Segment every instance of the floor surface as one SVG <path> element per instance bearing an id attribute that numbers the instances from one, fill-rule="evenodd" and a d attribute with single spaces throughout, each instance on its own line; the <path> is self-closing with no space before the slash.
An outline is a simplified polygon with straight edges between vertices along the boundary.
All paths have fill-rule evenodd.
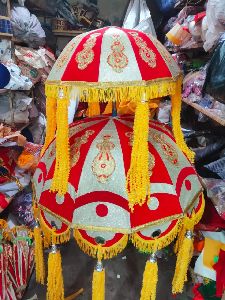
<path id="1" fill-rule="evenodd" d="M 139 253 L 132 245 L 128 245 L 126 249 L 119 255 L 116 258 L 103 262 L 106 269 L 106 295 L 105 300 L 139 300 L 143 273 L 148 256 L 144 254 Z M 81 288 L 84 288 L 84 293 L 76 298 L 76 300 L 91 300 L 91 284 L 93 271 L 96 261 L 86 255 L 81 251 L 72 239 L 70 242 L 61 248 L 63 264 L 63 270 L 65 290 L 65 296 L 68 296 L 74 293 Z M 168 260 L 164 259 L 160 259 L 158 262 L 159 270 L 159 279 L 156 300 L 190 300 L 193 298 L 189 292 L 190 289 L 186 287 L 187 292 L 181 295 L 175 297 L 171 295 L 171 282 L 174 271 L 175 257 L 171 256 Z M 35 274 L 33 273 L 29 286 L 23 300 L 46 300 L 46 291 L 44 287 L 35 283 Z"/>

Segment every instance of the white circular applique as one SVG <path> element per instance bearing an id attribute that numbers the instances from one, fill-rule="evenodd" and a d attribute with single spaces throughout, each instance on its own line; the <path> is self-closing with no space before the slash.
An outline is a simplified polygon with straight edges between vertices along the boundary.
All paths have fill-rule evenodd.
<path id="1" fill-rule="evenodd" d="M 148 201 L 148 206 L 150 210 L 154 210 L 158 209 L 159 205 L 159 200 L 155 197 L 151 197 L 149 203 Z"/>
<path id="2" fill-rule="evenodd" d="M 64 195 L 61 195 L 57 193 L 56 198 L 57 205 L 58 204 L 63 204 L 64 202 Z"/>

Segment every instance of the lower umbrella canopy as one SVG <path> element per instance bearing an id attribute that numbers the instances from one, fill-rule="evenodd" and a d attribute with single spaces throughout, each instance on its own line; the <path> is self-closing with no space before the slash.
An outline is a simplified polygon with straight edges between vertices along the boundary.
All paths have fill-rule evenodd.
<path id="1" fill-rule="evenodd" d="M 175 249 L 178 255 L 176 269 L 173 282 L 173 293 L 181 292 L 186 279 L 188 264 L 191 258 L 193 247 L 192 242 L 194 225 L 198 223 L 204 210 L 204 201 L 202 193 L 202 188 L 195 170 L 187 158 L 181 151 L 176 144 L 170 128 L 158 122 L 150 121 L 149 126 L 149 140 L 148 144 L 149 152 L 150 200 L 141 205 L 136 204 L 132 210 L 129 208 L 126 178 L 130 163 L 133 138 L 133 116 L 118 117 L 101 116 L 93 118 L 88 118 L 70 125 L 70 174 L 67 194 L 63 195 L 50 191 L 55 165 L 55 140 L 53 140 L 45 151 L 35 172 L 33 180 L 36 197 L 35 202 L 35 215 L 44 234 L 44 245 L 53 245 L 52 255 L 58 254 L 55 245 L 70 240 L 70 229 L 73 229 L 74 237 L 82 251 L 98 259 L 93 281 L 93 300 L 99 300 L 104 299 L 103 290 L 94 287 L 104 285 L 103 267 L 101 260 L 114 257 L 125 248 L 129 238 L 139 250 L 149 253 L 151 259 L 146 263 L 140 300 L 155 299 L 157 278 L 157 270 L 156 251 L 166 247 L 178 236 Z M 41 254 L 37 251 L 39 259 L 36 263 L 39 274 L 39 281 L 43 282 L 44 278 L 40 274 L 40 260 Z M 54 300 L 61 299 L 59 295 L 54 295 Z M 47 298 L 51 300 L 51 293 L 48 292 Z M 40 246 L 40 241 L 35 244 Z M 37 223 L 36 229 L 40 228 Z"/>

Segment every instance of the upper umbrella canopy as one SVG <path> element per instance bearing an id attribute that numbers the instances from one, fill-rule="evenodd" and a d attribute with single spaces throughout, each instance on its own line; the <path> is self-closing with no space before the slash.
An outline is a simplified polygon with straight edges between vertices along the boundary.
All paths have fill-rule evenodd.
<path id="1" fill-rule="evenodd" d="M 85 33 L 74 38 L 64 49 L 50 73 L 48 79 L 47 84 L 58 82 L 80 86 L 86 82 L 91 86 L 100 88 L 105 87 L 114 87 L 122 85 L 130 86 L 135 86 L 140 85 L 145 86 L 150 85 L 152 80 L 176 80 L 181 72 L 170 54 L 158 40 L 152 36 L 136 30 L 126 29 L 115 27 L 108 27 Z"/>
<path id="2" fill-rule="evenodd" d="M 171 96 L 172 104 L 172 116 L 174 136 L 179 147 L 188 157 L 192 161 L 194 156 L 185 143 L 180 126 L 181 92 L 181 71 L 169 53 L 157 39 L 140 31 L 115 27 L 107 27 L 101 29 L 88 32 L 75 37 L 65 48 L 53 67 L 46 82 L 47 110 L 47 128 L 45 145 L 43 151 L 47 148 L 56 135 L 56 162 L 51 190 L 63 195 L 68 191 L 68 183 L 70 171 L 69 158 L 69 152 L 68 107 L 71 100 L 78 95 L 79 101 L 89 102 L 89 106 L 96 106 L 100 102 L 106 102 L 135 101 L 136 105 L 134 128 L 134 140 L 130 168 L 127 174 L 127 180 L 126 184 L 129 197 L 129 202 L 131 207 L 137 203 L 142 204 L 149 199 L 150 194 L 148 160 L 149 101 L 166 96 Z"/>

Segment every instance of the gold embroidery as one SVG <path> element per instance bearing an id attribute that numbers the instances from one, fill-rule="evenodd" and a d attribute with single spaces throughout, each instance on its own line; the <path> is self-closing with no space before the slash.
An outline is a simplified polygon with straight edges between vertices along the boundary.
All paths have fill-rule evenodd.
<path id="1" fill-rule="evenodd" d="M 111 136 L 110 135 L 106 135 L 104 136 L 103 137 L 103 141 L 97 144 L 96 146 L 99 150 L 99 151 L 98 155 L 94 158 L 92 165 L 92 170 L 93 174 L 97 177 L 97 180 L 101 183 L 106 183 L 113 173 L 115 169 L 116 166 L 115 161 L 111 153 L 111 150 L 114 149 L 115 145 L 110 141 Z"/>
<path id="2" fill-rule="evenodd" d="M 75 48 L 76 44 L 73 42 L 71 42 L 65 49 L 62 53 L 57 61 L 56 65 L 58 69 L 59 68 L 62 68 L 68 61 L 70 55 L 74 48 Z"/>
<path id="3" fill-rule="evenodd" d="M 71 147 L 70 154 L 71 152 L 71 167 L 74 167 L 77 163 L 80 157 L 80 149 L 82 145 L 88 142 L 88 138 L 95 133 L 94 132 L 93 130 L 87 130 L 83 136 L 76 138 L 74 142 Z"/>
<path id="4" fill-rule="evenodd" d="M 155 159 L 154 155 L 151 155 L 153 154 L 149 152 L 149 160 L 148 158 L 149 166 L 149 176 L 151 176 L 153 171 L 153 169 L 155 165 Z M 133 136 L 134 136 L 133 132 L 126 132 L 125 135 L 126 136 L 130 139 L 129 140 L 128 144 L 132 147 L 133 143 Z"/>
<path id="5" fill-rule="evenodd" d="M 179 165 L 178 160 L 178 154 L 175 148 L 165 140 L 165 138 L 163 134 L 151 133 L 150 139 L 151 137 L 156 143 L 160 144 L 164 154 L 167 157 L 168 161 L 174 165 L 178 166 Z"/>
<path id="6" fill-rule="evenodd" d="M 84 44 L 83 46 L 83 50 L 77 53 L 76 58 L 76 62 L 78 63 L 78 67 L 80 70 L 84 70 L 89 64 L 93 62 L 94 58 L 94 54 L 93 47 L 95 46 L 97 38 L 100 34 L 101 33 L 93 33 L 95 34 L 91 34 L 90 36 Z"/>
<path id="7" fill-rule="evenodd" d="M 108 56 L 107 61 L 107 62 L 112 68 L 115 72 L 120 73 L 124 70 L 123 69 L 127 67 L 128 63 L 128 59 L 126 55 L 124 53 L 125 48 L 124 46 L 119 39 L 120 37 L 120 36 L 116 34 L 112 36 L 114 40 L 111 46 L 112 53 Z"/>
<path id="8" fill-rule="evenodd" d="M 136 43 L 139 48 L 139 55 L 141 56 L 142 60 L 146 62 L 149 66 L 149 67 L 154 68 L 156 67 L 156 55 L 153 51 L 153 50 L 148 47 L 146 42 L 139 36 L 137 32 L 129 32 L 129 33 L 134 39 Z"/>
<path id="9" fill-rule="evenodd" d="M 161 55 L 163 59 L 170 71 L 173 78 L 176 78 L 177 76 L 180 72 L 180 70 L 178 66 L 171 55 L 167 50 L 157 39 L 150 35 L 147 35 L 154 44 Z"/>

